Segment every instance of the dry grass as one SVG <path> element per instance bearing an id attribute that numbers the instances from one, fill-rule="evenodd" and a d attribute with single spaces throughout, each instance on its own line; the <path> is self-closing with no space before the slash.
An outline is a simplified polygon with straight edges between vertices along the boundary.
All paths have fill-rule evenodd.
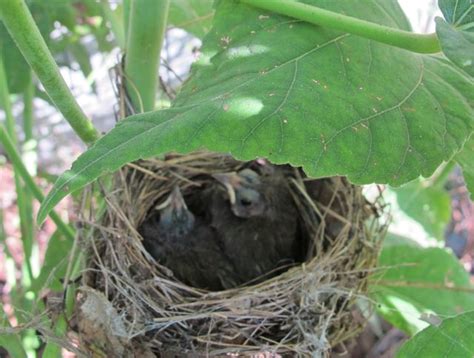
<path id="1" fill-rule="evenodd" d="M 210 292 L 190 287 L 176 280 L 168 269 L 157 264 L 144 249 L 141 237 L 136 229 L 145 219 L 150 208 L 164 200 L 175 184 L 179 183 L 183 192 L 197 190 L 210 178 L 208 174 L 235 170 L 245 165 L 228 156 L 204 152 L 185 155 L 174 155 L 162 160 L 154 159 L 131 164 L 116 174 L 113 190 L 105 193 L 107 207 L 100 224 L 91 220 L 87 222 L 92 229 L 90 237 L 82 237 L 82 244 L 88 252 L 88 262 L 78 300 L 77 312 L 80 346 L 86 351 L 105 356 L 148 356 L 179 357 L 224 356 L 231 353 L 250 355 L 265 351 L 286 356 L 323 356 L 332 347 L 355 335 L 360 325 L 352 316 L 354 299 L 366 292 L 368 275 L 374 267 L 379 248 L 379 238 L 383 230 L 374 217 L 377 208 L 365 201 L 360 189 L 337 177 L 310 183 L 296 168 L 288 177 L 301 220 L 311 240 L 307 262 L 261 283 L 218 292 Z"/>

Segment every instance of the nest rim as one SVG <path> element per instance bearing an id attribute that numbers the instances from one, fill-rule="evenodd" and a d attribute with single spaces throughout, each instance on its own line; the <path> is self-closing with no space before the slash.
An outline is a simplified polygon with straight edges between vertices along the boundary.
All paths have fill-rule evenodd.
<path id="1" fill-rule="evenodd" d="M 244 354 L 255 354 L 264 350 L 272 353 L 305 355 L 317 352 L 324 354 L 332 347 L 354 336 L 364 323 L 354 321 L 351 310 L 355 299 L 366 292 L 369 273 L 374 269 L 380 247 L 378 238 L 383 235 L 383 226 L 374 219 L 370 228 L 365 223 L 370 214 L 379 210 L 377 204 L 370 204 L 363 198 L 361 190 L 339 177 L 321 179 L 334 187 L 331 205 L 325 206 L 312 199 L 305 189 L 304 178 L 297 175 L 291 180 L 299 212 L 309 222 L 316 214 L 321 220 L 317 228 L 311 228 L 317 248 L 312 258 L 276 276 L 259 283 L 214 292 L 191 287 L 176 280 L 169 269 L 157 263 L 143 247 L 137 228 L 145 219 L 150 208 L 165 197 L 179 180 L 183 193 L 200 186 L 195 179 L 213 172 L 239 170 L 249 163 L 235 160 L 227 155 L 201 151 L 184 155 L 174 154 L 167 158 L 145 160 L 130 164 L 115 175 L 115 191 L 105 194 L 107 208 L 100 223 L 88 222 L 94 229 L 83 242 L 89 253 L 89 260 L 84 277 L 82 293 L 79 298 L 79 317 L 90 326 L 98 323 L 80 309 L 92 296 L 97 304 L 107 307 L 121 326 L 114 331 L 105 330 L 105 351 L 112 349 L 115 355 L 135 349 L 137 342 L 144 342 L 149 352 L 169 352 L 176 344 L 182 347 L 178 354 L 198 353 L 218 356 L 236 352 Z M 317 241 L 327 231 L 323 224 L 329 214 L 345 224 L 322 255 L 321 240 Z M 342 196 L 353 201 L 347 205 L 349 219 L 331 206 L 336 198 Z M 248 336 L 235 344 L 229 343 L 232 336 L 238 336 L 243 330 Z M 264 333 L 276 327 L 285 332 L 274 335 L 279 341 Z M 90 338 L 83 328 L 79 335 L 87 345 Z M 206 322 L 207 332 L 203 332 L 197 322 Z M 139 276 L 143 279 L 139 287 L 134 284 Z M 109 348 L 118 344 L 122 348 Z M 252 332 L 261 333 L 257 338 Z"/>

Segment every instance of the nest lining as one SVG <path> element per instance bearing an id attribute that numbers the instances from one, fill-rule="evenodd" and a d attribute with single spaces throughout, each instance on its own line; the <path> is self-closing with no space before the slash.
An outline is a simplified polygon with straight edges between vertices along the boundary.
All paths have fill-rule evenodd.
<path id="1" fill-rule="evenodd" d="M 355 298 L 366 291 L 368 273 L 374 267 L 378 251 L 378 238 L 383 229 L 374 220 L 371 228 L 365 224 L 376 208 L 364 199 L 359 188 L 338 177 L 316 180 L 305 179 L 300 170 L 293 169 L 288 177 L 293 198 L 310 243 L 308 250 L 308 258 L 305 262 L 263 282 L 223 291 L 211 292 L 187 286 L 175 279 L 169 269 L 156 263 L 144 248 L 137 228 L 145 220 L 150 209 L 168 195 L 177 183 L 183 192 L 199 190 L 212 173 L 236 171 L 245 167 L 248 163 L 236 161 L 229 156 L 206 152 L 197 152 L 186 155 L 171 155 L 162 160 L 152 159 L 131 164 L 117 173 L 113 191 L 106 194 L 107 208 L 100 224 L 89 222 L 94 228 L 92 236 L 83 242 L 90 255 L 78 304 L 79 338 L 83 347 L 98 349 L 106 355 L 121 356 L 136 356 L 138 348 L 141 356 L 183 357 L 220 356 L 239 353 L 247 356 L 265 351 L 286 356 L 322 356 L 333 346 L 353 336 L 361 323 L 354 320 L 351 310 Z"/>

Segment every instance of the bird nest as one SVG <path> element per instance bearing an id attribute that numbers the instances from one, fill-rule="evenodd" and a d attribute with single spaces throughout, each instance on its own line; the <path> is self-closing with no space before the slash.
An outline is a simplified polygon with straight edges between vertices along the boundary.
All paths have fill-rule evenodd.
<path id="1" fill-rule="evenodd" d="M 282 166 L 291 197 L 291 204 L 296 207 L 304 254 L 301 261 L 249 283 L 219 291 L 191 287 L 177 278 L 169 268 L 162 266 L 146 250 L 139 229 L 159 204 L 164 202 L 172 190 L 178 185 L 186 200 L 207 187 L 214 180 L 211 174 L 231 172 L 262 166 L 276 167 L 264 161 L 239 162 L 226 155 L 204 152 L 197 152 L 186 155 L 169 155 L 161 159 L 152 159 L 131 164 L 116 173 L 112 189 L 104 190 L 107 205 L 99 223 L 90 223 L 93 227 L 90 237 L 83 239 L 88 258 L 76 309 L 80 345 L 83 349 L 108 356 L 179 357 L 224 356 L 249 356 L 267 351 L 267 356 L 323 356 L 334 346 L 354 336 L 362 324 L 354 316 L 354 300 L 366 292 L 368 275 L 375 266 L 382 227 L 378 222 L 376 205 L 367 203 L 360 189 L 340 177 L 313 180 L 306 178 L 300 169 Z"/>

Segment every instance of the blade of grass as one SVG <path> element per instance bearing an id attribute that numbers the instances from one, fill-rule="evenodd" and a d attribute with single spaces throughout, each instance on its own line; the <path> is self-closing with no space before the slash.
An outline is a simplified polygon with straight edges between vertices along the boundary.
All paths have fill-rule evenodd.
<path id="1" fill-rule="evenodd" d="M 37 152 L 36 154 L 37 142 L 33 135 L 34 116 L 33 107 L 33 102 L 35 95 L 35 87 L 31 76 L 31 79 L 23 94 L 23 106 L 24 104 L 23 114 L 24 141 L 22 147 L 22 153 L 23 161 L 29 171 L 30 175 L 35 176 L 37 175 Z"/>
<path id="2" fill-rule="evenodd" d="M 166 28 L 169 5 L 169 0 L 157 0 L 153 1 L 145 0 L 132 0 L 130 6 L 129 23 L 125 63 L 126 87 L 136 112 L 146 112 L 154 109 L 156 96 L 159 64 L 161 48 Z"/>
<path id="3" fill-rule="evenodd" d="M 90 145 L 99 137 L 99 133 L 84 113 L 76 101 L 60 73 L 58 68 L 27 7 L 24 0 L 9 0 L 0 2 L 0 16 L 10 34 L 25 58 L 32 68 L 43 85 L 46 91 L 65 118 L 77 134 L 86 144 Z"/>
<path id="4" fill-rule="evenodd" d="M 27 201 L 25 192 L 16 167 L 14 165 L 14 179 L 17 198 L 17 204 L 20 220 L 21 241 L 22 241 L 24 256 L 24 262 L 29 281 L 31 283 L 34 278 L 30 260 L 32 251 L 33 241 L 32 231 L 30 227 L 32 222 L 32 212 L 29 219 Z M 0 103 L 2 104 L 5 114 L 7 130 L 8 134 L 12 140 L 12 145 L 16 148 L 17 140 L 15 125 L 15 119 L 13 115 L 5 69 L 3 62 L 3 56 L 0 54 Z"/>
<path id="5" fill-rule="evenodd" d="M 33 74 L 30 75 L 30 81 L 27 86 L 24 92 L 23 97 L 23 102 L 24 106 L 23 113 L 23 120 L 24 128 L 25 142 L 33 139 L 33 101 L 35 94 L 35 87 L 33 81 Z"/>
<path id="6" fill-rule="evenodd" d="M 30 70 L 30 80 L 23 94 L 23 106 L 24 104 L 23 115 L 24 141 L 22 147 L 22 156 L 23 162 L 27 168 L 31 176 L 36 176 L 37 168 L 36 142 L 33 136 L 33 105 L 34 93 L 33 74 Z M 28 237 L 31 238 L 31 247 L 30 260 L 32 272 L 38 274 L 40 266 L 39 256 L 33 254 L 34 252 L 38 253 L 39 247 L 34 239 L 36 231 L 34 225 L 30 224 L 26 226 L 26 228 Z M 24 192 L 25 218 L 27 223 L 34 223 L 33 198 L 31 191 L 25 187 Z"/>

